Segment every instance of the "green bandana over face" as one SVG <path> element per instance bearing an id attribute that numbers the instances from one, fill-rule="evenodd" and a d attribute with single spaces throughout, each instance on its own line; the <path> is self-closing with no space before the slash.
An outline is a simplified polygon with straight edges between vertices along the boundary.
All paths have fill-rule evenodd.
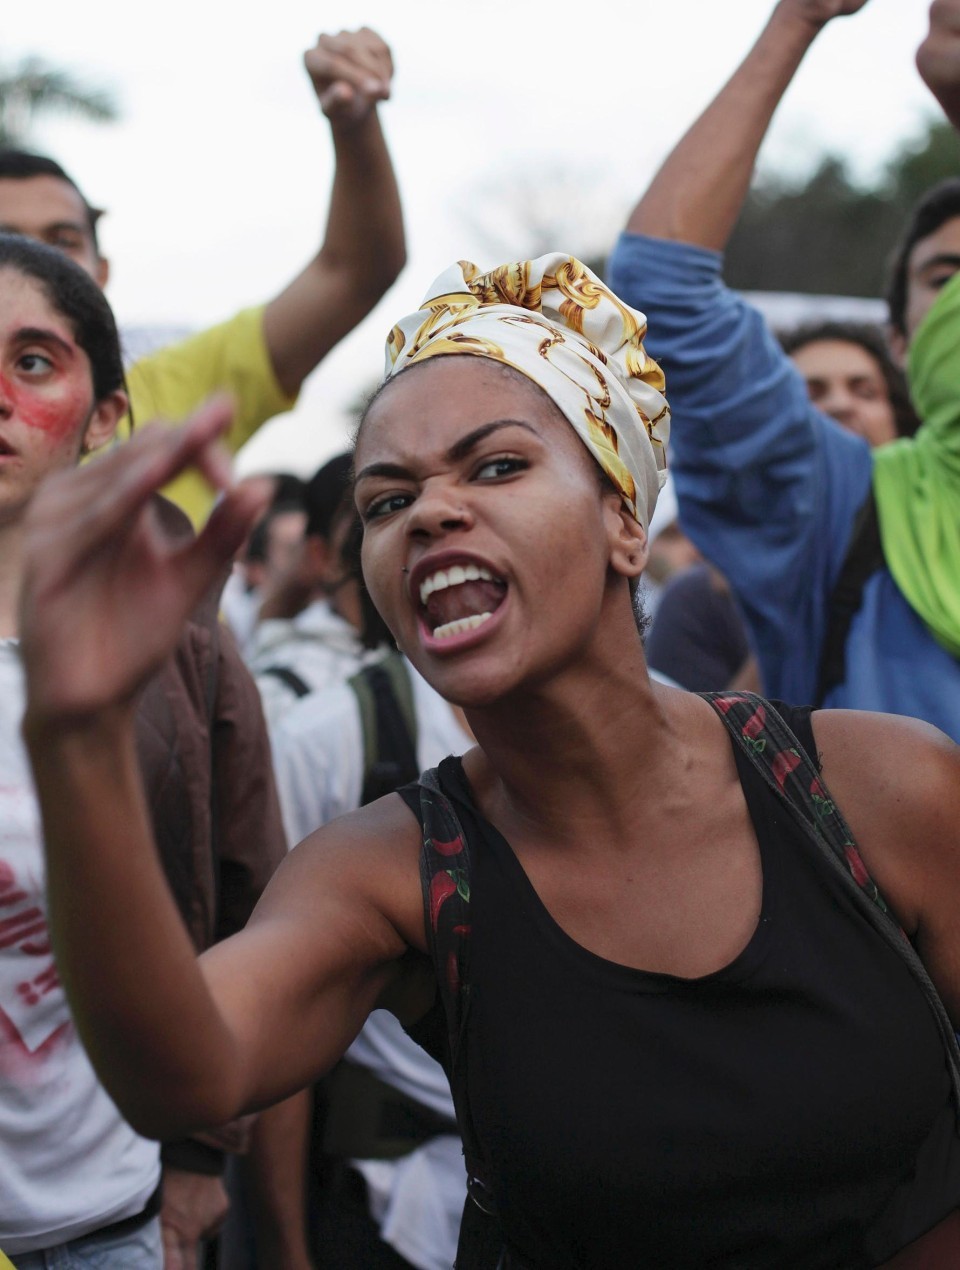
<path id="1" fill-rule="evenodd" d="M 948 283 L 916 331 L 909 353 L 908 373 L 914 405 L 923 423 L 915 437 L 898 440 L 875 451 L 873 479 L 885 558 L 899 589 L 939 643 L 953 655 L 960 658 L 960 274 Z"/>

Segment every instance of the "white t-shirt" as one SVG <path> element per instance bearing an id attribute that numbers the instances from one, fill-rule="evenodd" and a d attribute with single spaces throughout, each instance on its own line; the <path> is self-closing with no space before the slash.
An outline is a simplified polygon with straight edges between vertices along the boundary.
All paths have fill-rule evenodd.
<path id="1" fill-rule="evenodd" d="M 305 698 L 287 712 L 272 737 L 278 788 L 289 843 L 296 843 L 325 823 L 360 806 L 363 777 L 363 732 L 357 697 L 349 686 L 342 684 Z M 397 1161 L 354 1161 L 368 1183 L 372 1213 L 380 1225 L 381 1237 L 420 1270 L 448 1270 L 455 1257 L 460 1216 L 465 1196 L 465 1175 L 459 1138 L 443 1135 Z M 408 1096 L 453 1121 L 454 1113 L 448 1082 L 442 1068 L 406 1035 L 394 1016 L 385 1010 L 374 1011 L 346 1055 Z M 408 664 L 418 728 L 417 757 L 423 771 L 451 753 L 461 753 L 472 744 L 449 705 Z"/>
<path id="2" fill-rule="evenodd" d="M 349 678 L 363 666 L 384 656 L 385 647 L 369 650 L 364 647 L 355 628 L 332 610 L 327 600 L 317 600 L 292 619 L 266 619 L 256 626 L 246 647 L 244 655 L 258 686 L 266 720 L 271 730 L 303 698 L 279 676 L 268 671 L 279 667 L 292 671 L 311 693 L 322 691 Z"/>
<path id="3" fill-rule="evenodd" d="M 141 1211 L 159 1181 L 159 1145 L 140 1137 L 128 1126 L 96 1077 L 77 1036 L 52 957 L 46 921 L 45 869 L 39 814 L 20 728 L 24 705 L 24 685 L 18 647 L 14 640 L 0 640 L 0 1247 L 11 1256 L 73 1239 Z"/>

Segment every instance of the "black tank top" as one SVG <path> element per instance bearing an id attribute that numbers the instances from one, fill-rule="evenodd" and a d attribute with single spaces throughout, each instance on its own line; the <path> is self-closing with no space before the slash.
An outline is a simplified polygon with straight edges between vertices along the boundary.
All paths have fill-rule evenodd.
<path id="1" fill-rule="evenodd" d="M 834 875 L 735 745 L 738 773 L 760 847 L 764 894 L 758 927 L 742 952 L 722 970 L 694 981 L 628 968 L 592 954 L 563 932 L 546 911 L 508 843 L 477 811 L 458 759 L 446 759 L 438 770 L 471 845 L 471 1009 L 466 1043 L 470 1110 L 510 1247 L 535 1270 L 789 1270 L 846 1270 L 876 1266 L 928 1230 L 960 1203 L 960 1141 L 942 1043 L 931 1011 L 905 966 L 852 904 Z M 808 712 L 778 707 L 809 753 L 816 754 Z M 438 1004 L 414 1035 L 437 1035 Z M 420 814 L 416 786 L 400 791 L 415 815 Z"/>

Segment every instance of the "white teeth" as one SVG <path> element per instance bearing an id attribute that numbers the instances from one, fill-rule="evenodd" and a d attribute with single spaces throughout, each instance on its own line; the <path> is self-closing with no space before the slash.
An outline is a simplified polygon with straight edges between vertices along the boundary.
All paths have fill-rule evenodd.
<path id="1" fill-rule="evenodd" d="M 444 639 L 476 628 L 483 624 L 493 615 L 490 611 L 449 622 L 436 628 L 433 632 L 434 639 Z"/>
<path id="2" fill-rule="evenodd" d="M 429 597 L 433 592 L 438 591 L 470 581 L 480 580 L 495 581 L 494 576 L 487 570 L 474 564 L 466 564 L 462 566 L 456 564 L 446 571 L 440 570 L 426 578 L 420 585 L 420 599 L 422 604 L 426 604 Z"/>

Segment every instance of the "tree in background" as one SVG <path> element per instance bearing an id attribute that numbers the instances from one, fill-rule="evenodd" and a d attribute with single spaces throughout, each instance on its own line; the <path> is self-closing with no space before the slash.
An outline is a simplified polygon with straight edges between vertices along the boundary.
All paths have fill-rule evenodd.
<path id="1" fill-rule="evenodd" d="M 725 274 L 731 286 L 740 289 L 865 296 L 879 296 L 884 289 L 886 263 L 913 203 L 925 190 L 943 178 L 960 175 L 960 145 L 955 131 L 945 122 L 931 121 L 920 138 L 901 144 L 872 186 L 855 184 L 842 157 L 825 156 L 812 176 L 799 181 L 775 175 L 761 178 L 752 192 L 727 250 Z"/>
<path id="2" fill-rule="evenodd" d="M 872 297 L 883 294 L 887 261 L 912 205 L 926 189 L 945 177 L 960 176 L 960 142 L 948 123 L 932 120 L 918 137 L 901 143 L 872 184 L 856 183 L 843 156 L 825 155 L 811 175 L 798 178 L 775 173 L 758 177 L 727 250 L 725 274 L 733 287 L 743 290 Z M 463 228 L 464 250 L 480 265 L 536 256 L 560 248 L 572 252 L 602 276 L 606 257 L 624 216 L 625 196 L 609 174 L 543 160 L 521 169 L 486 173 L 451 210 Z"/>
<path id="3" fill-rule="evenodd" d="M 27 57 L 9 69 L 0 67 L 0 146 L 23 148 L 28 145 L 31 126 L 36 116 L 57 113 L 78 115 L 93 122 L 111 122 L 117 118 L 118 110 L 114 98 L 107 90 L 83 84 L 69 72 L 49 65 L 35 57 Z"/>

